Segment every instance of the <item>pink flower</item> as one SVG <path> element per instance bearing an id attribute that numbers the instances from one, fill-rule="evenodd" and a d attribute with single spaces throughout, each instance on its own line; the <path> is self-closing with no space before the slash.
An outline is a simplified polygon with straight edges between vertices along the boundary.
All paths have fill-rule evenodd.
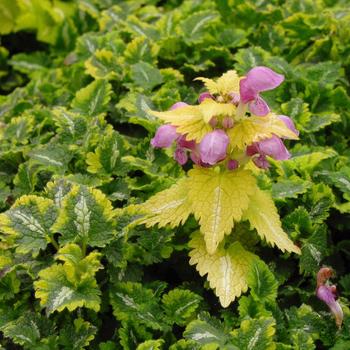
<path id="1" fill-rule="evenodd" d="M 290 154 L 279 137 L 274 136 L 272 137 L 255 143 L 247 147 L 247 151 L 246 152 L 249 157 L 255 154 L 259 154 L 263 156 L 269 156 L 277 160 L 285 160 L 290 158 Z"/>
<path id="2" fill-rule="evenodd" d="M 184 102 L 180 101 L 181 102 L 178 102 L 174 104 L 170 107 L 170 110 L 174 110 L 180 108 L 188 106 L 188 104 Z"/>
<path id="3" fill-rule="evenodd" d="M 154 137 L 151 141 L 151 145 L 155 148 L 166 148 L 170 147 L 175 140 L 179 137 L 179 135 L 176 131 L 176 127 L 168 124 L 164 125 L 163 125 L 158 128 Z"/>
<path id="4" fill-rule="evenodd" d="M 336 292 L 336 285 L 327 285 L 326 283 L 328 279 L 333 275 L 332 269 L 325 267 L 320 269 L 317 275 L 317 283 L 316 294 L 319 299 L 326 303 L 335 318 L 336 324 L 340 329 L 343 321 L 343 312 L 341 307 L 339 303 L 336 299 L 337 299 Z"/>
<path id="5" fill-rule="evenodd" d="M 228 171 L 229 170 L 233 170 L 238 168 L 239 164 L 240 163 L 236 160 L 232 159 L 230 159 L 227 164 Z"/>
<path id="6" fill-rule="evenodd" d="M 270 110 L 266 102 L 260 97 L 259 93 L 265 91 L 273 89 L 280 85 L 284 81 L 284 76 L 276 73 L 272 70 L 266 67 L 259 66 L 253 68 L 249 71 L 244 79 L 240 80 L 240 96 L 241 102 L 245 104 L 249 102 L 249 108 L 252 113 L 259 116 L 263 116 L 269 113 Z"/>
<path id="7" fill-rule="evenodd" d="M 198 102 L 201 103 L 206 99 L 213 99 L 213 96 L 208 92 L 204 92 L 200 94 L 198 98 Z"/>
<path id="8" fill-rule="evenodd" d="M 223 118 L 222 124 L 223 128 L 228 129 L 232 128 L 234 124 L 234 122 L 232 118 L 227 116 Z"/>
<path id="9" fill-rule="evenodd" d="M 208 164 L 213 165 L 217 163 L 218 161 L 223 160 L 226 156 L 226 152 L 229 142 L 229 138 L 223 130 L 217 129 L 205 135 L 199 145 L 199 150 L 201 161 Z"/>
<path id="10" fill-rule="evenodd" d="M 184 165 L 187 161 L 188 160 L 188 156 L 186 150 L 183 148 L 179 147 L 175 150 L 174 154 L 174 158 L 180 165 Z"/>
<path id="11" fill-rule="evenodd" d="M 293 132 L 298 136 L 299 136 L 299 132 L 296 128 L 294 122 L 293 123 L 292 119 L 287 116 L 283 115 L 278 115 L 278 118 L 283 121 L 286 126 Z"/>

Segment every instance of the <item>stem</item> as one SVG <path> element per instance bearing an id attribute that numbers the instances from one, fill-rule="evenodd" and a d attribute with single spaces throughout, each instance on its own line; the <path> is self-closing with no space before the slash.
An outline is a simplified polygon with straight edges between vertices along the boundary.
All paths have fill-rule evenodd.
<path id="1" fill-rule="evenodd" d="M 52 235 L 51 237 L 50 235 L 50 241 L 53 246 L 54 246 L 57 251 L 59 250 L 59 246 L 57 242 Z"/>
<path id="2" fill-rule="evenodd" d="M 83 240 L 82 243 L 82 252 L 84 258 L 86 255 L 86 253 L 87 245 L 85 240 Z"/>

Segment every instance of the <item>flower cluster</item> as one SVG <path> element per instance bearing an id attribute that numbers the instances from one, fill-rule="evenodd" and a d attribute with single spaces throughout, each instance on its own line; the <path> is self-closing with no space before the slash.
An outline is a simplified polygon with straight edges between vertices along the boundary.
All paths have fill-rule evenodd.
<path id="1" fill-rule="evenodd" d="M 175 143 L 174 159 L 183 166 L 190 158 L 197 166 L 208 167 L 221 163 L 231 170 L 235 169 L 252 159 L 255 165 L 260 168 L 265 169 L 269 167 L 268 156 L 277 160 L 285 160 L 289 158 L 290 154 L 283 143 L 282 138 L 272 133 L 268 138 L 261 139 L 246 146 L 245 150 L 237 152 L 230 143 L 229 131 L 236 127 L 236 123 L 246 118 L 256 117 L 265 118 L 271 114 L 269 107 L 259 93 L 278 87 L 284 81 L 284 76 L 276 73 L 272 70 L 266 67 L 259 66 L 251 69 L 244 78 L 237 77 L 237 88 L 220 94 L 220 89 L 213 89 L 200 94 L 198 100 L 199 104 L 204 104 L 208 99 L 220 104 L 232 104 L 235 109 L 235 115 L 220 114 L 211 116 L 207 122 L 210 126 L 211 130 L 204 135 L 199 142 L 193 139 L 188 140 L 187 135 L 179 132 L 177 126 L 170 123 L 160 126 L 150 144 L 156 148 L 169 148 Z M 292 120 L 283 114 L 276 117 L 297 137 L 298 133 Z M 182 109 L 186 112 L 189 105 L 183 102 L 178 102 L 173 105 L 170 110 Z M 201 78 L 206 82 L 210 79 Z"/>
<path id="2" fill-rule="evenodd" d="M 331 285 L 327 283 L 329 278 L 333 277 L 333 269 L 326 267 L 322 267 L 319 271 L 317 275 L 317 283 L 316 294 L 319 299 L 326 303 L 331 311 L 335 318 L 336 323 L 339 328 L 341 327 L 343 320 L 343 312 L 341 307 L 337 299 L 337 291 L 335 285 Z"/>

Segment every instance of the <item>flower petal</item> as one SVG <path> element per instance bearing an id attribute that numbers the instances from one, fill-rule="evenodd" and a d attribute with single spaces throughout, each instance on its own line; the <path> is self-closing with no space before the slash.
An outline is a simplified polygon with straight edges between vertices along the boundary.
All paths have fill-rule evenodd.
<path id="1" fill-rule="evenodd" d="M 155 148 L 166 148 L 170 147 L 175 140 L 179 137 L 179 135 L 176 131 L 176 127 L 168 124 L 164 125 L 163 125 L 158 128 L 154 137 L 151 141 L 151 145 Z"/>
<path id="2" fill-rule="evenodd" d="M 179 147 L 175 149 L 174 156 L 174 157 L 177 162 L 181 165 L 183 165 L 187 162 L 188 158 L 188 156 L 184 148 Z"/>
<path id="3" fill-rule="evenodd" d="M 174 104 L 170 107 L 170 110 L 174 110 L 182 107 L 188 106 L 188 104 L 184 102 L 180 101 L 181 102 L 178 102 Z"/>
<path id="4" fill-rule="evenodd" d="M 249 109 L 251 113 L 257 116 L 263 116 L 267 115 L 270 111 L 269 107 L 265 101 L 259 96 L 257 96 L 257 98 L 249 103 Z"/>
<path id="5" fill-rule="evenodd" d="M 261 155 L 259 157 L 253 158 L 253 161 L 256 166 L 262 169 L 268 169 L 270 165 L 266 157 L 267 156 Z"/>
<path id="6" fill-rule="evenodd" d="M 291 118 L 287 117 L 289 116 L 282 115 L 278 115 L 277 117 L 284 122 L 285 125 L 293 132 L 298 136 L 299 136 L 299 132 L 296 128 L 294 123 Z"/>
<path id="7" fill-rule="evenodd" d="M 317 288 L 316 294 L 318 298 L 327 304 L 335 318 L 337 326 L 340 328 L 342 324 L 343 320 L 343 311 L 340 305 L 336 299 L 335 300 L 334 292 L 332 288 L 332 286 L 322 285 Z"/>
<path id="8" fill-rule="evenodd" d="M 205 136 L 202 140 L 199 145 L 199 149 L 200 155 L 202 162 L 212 165 L 216 164 L 218 161 L 223 160 L 226 156 L 226 152 L 229 142 L 229 138 L 223 130 L 217 129 L 205 135 Z"/>
<path id="9" fill-rule="evenodd" d="M 198 98 L 198 102 L 201 103 L 206 99 L 214 99 L 212 95 L 208 92 L 204 92 L 200 94 Z"/>
<path id="10" fill-rule="evenodd" d="M 273 137 L 256 143 L 258 151 L 261 155 L 269 156 L 277 160 L 285 160 L 290 158 L 290 154 L 286 148 L 281 140 L 281 139 L 276 136 L 273 136 Z"/>

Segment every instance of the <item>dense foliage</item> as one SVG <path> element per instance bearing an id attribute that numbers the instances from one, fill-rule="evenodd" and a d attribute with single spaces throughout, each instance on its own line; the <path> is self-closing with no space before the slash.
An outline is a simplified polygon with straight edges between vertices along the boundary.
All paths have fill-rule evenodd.
<path id="1" fill-rule="evenodd" d="M 349 133 L 350 13 L 346 0 L 295 0 L 281 1 L 197 0 L 179 1 L 133 0 L 127 1 L 103 0 L 52 1 L 46 0 L 2 0 L 0 4 L 0 91 L 0 248 L 0 348 L 9 349 L 169 349 L 173 350 L 198 349 L 350 349 L 349 297 L 350 293 L 350 243 L 349 239 L 350 187 Z M 283 229 L 301 249 L 302 255 L 284 253 L 261 242 L 254 231 L 247 235 L 244 222 L 235 230 L 236 240 L 262 258 L 248 279 L 249 291 L 224 309 L 205 280 L 188 263 L 190 237 L 199 227 L 192 216 L 180 228 L 133 226 L 136 214 L 123 208 L 143 203 L 156 193 L 173 185 L 187 171 L 176 163 L 171 150 L 154 149 L 149 143 L 160 123 L 148 110 L 166 110 L 178 100 L 194 105 L 203 86 L 193 79 L 198 76 L 214 78 L 233 68 L 241 75 L 258 65 L 266 66 L 285 76 L 285 82 L 277 89 L 263 94 L 272 109 L 293 119 L 300 134 L 299 142 L 287 140 L 292 159 L 281 162 L 273 161 L 269 171 L 258 174 L 259 188 L 271 191 L 282 220 Z M 344 325 L 338 329 L 326 305 L 315 297 L 316 275 L 322 265 L 331 266 L 337 273 L 335 280 L 344 312 Z"/>

